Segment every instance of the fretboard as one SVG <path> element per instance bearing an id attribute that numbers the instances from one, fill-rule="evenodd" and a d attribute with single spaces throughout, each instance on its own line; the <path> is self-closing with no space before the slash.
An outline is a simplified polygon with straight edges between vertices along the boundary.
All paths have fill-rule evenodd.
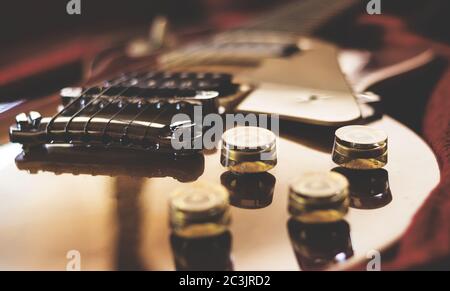
<path id="1" fill-rule="evenodd" d="M 253 21 L 242 26 L 239 30 L 266 31 L 274 31 L 294 33 L 300 35 L 309 35 L 311 34 L 322 25 L 359 2 L 356 0 L 299 0 L 288 4 L 278 9 L 271 13 L 262 16 Z"/>

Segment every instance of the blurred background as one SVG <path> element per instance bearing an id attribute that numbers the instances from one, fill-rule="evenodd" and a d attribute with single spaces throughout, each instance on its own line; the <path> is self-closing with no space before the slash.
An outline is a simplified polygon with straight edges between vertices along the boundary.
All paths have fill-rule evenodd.
<path id="1" fill-rule="evenodd" d="M 93 33 L 115 30 L 121 30 L 148 24 L 155 15 L 160 14 L 167 15 L 175 26 L 179 27 L 185 25 L 210 25 L 214 26 L 229 25 L 237 25 L 248 16 L 255 14 L 260 14 L 274 6 L 278 6 L 286 2 L 294 2 L 290 0 L 185 0 L 181 1 L 173 0 L 126 0 L 115 1 L 107 0 L 81 0 L 82 11 L 81 15 L 67 15 L 66 6 L 69 0 L 46 0 L 38 1 L 16 0 L 6 0 L 1 3 L 0 16 L 0 41 L 2 54 L 21 45 L 44 41 L 53 38 L 70 38 L 80 34 Z M 407 19 L 410 26 L 419 32 L 446 41 L 450 40 L 448 12 L 450 8 L 449 0 L 430 0 L 426 1 L 416 0 L 382 0 L 382 13 L 398 15 Z M 360 10 L 364 9 L 366 5 L 360 5 Z"/>

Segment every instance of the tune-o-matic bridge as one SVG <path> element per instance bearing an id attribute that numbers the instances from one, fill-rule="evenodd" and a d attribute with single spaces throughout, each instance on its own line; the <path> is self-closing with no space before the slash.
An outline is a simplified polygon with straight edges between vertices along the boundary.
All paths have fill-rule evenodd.
<path id="1" fill-rule="evenodd" d="M 106 147 L 120 147 L 135 148 L 163 152 L 187 153 L 195 151 L 194 147 L 175 150 L 172 145 L 172 141 L 177 135 L 178 130 L 191 129 L 191 145 L 202 136 L 202 126 L 194 123 L 194 106 L 201 106 L 203 115 L 217 111 L 220 97 L 233 95 L 238 89 L 237 85 L 232 83 L 231 75 L 215 73 L 181 72 L 147 72 L 143 73 L 124 74 L 115 79 L 107 81 L 90 88 L 67 88 L 60 91 L 64 108 L 54 116 L 42 118 L 38 112 L 22 113 L 16 117 L 17 125 L 10 127 L 10 141 L 21 143 L 27 148 L 47 144 L 77 144 Z M 182 118 L 174 121 L 173 118 L 178 112 Z"/>

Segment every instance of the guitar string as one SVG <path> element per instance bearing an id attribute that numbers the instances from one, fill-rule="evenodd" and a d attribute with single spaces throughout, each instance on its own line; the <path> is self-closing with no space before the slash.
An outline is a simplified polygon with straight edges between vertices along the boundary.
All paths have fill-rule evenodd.
<path id="1" fill-rule="evenodd" d="M 291 7 L 284 7 L 278 10 L 275 14 L 268 18 L 262 21 L 252 24 L 243 27 L 245 31 L 245 29 L 249 30 L 253 28 L 257 27 L 262 24 L 267 26 L 267 23 L 271 24 L 272 27 L 276 25 L 280 20 L 286 24 L 286 19 L 289 19 L 288 15 L 293 15 L 292 11 L 300 9 L 304 9 L 309 5 L 307 4 L 313 2 L 307 2 L 304 4 L 300 3 L 298 4 L 294 4 L 295 8 Z M 69 109 L 74 104 L 81 100 L 87 92 L 95 86 L 88 88 L 81 93 L 80 96 L 75 99 L 71 102 L 59 112 L 53 116 L 49 122 L 46 127 L 46 133 L 49 134 L 51 133 L 51 128 L 55 120 Z M 332 14 L 334 14 L 354 3 L 354 0 L 346 0 L 342 5 L 337 8 L 333 6 Z M 110 88 L 106 88 L 106 89 L 100 92 L 97 97 L 104 95 Z M 64 131 L 67 133 L 67 123 Z M 287 12 L 288 16 L 282 14 Z M 68 123 L 70 124 L 72 120 L 71 118 Z M 291 26 L 288 30 L 292 30 Z M 296 12 L 295 15 L 299 15 Z M 299 19 L 296 16 L 295 19 Z M 98 98 L 94 98 L 92 101 Z M 89 105 L 89 103 L 86 105 L 85 106 Z"/>
<path id="2" fill-rule="evenodd" d="M 106 123 L 102 131 L 102 135 L 104 139 L 107 135 L 106 133 L 109 126 L 110 124 L 114 119 L 116 117 L 128 107 L 129 103 L 128 103 L 123 107 L 119 110 L 119 111 L 112 115 L 108 121 Z M 113 102 L 120 97 L 120 94 L 111 99 L 108 105 L 112 104 L 112 102 Z M 85 125 L 85 133 L 87 133 L 86 129 L 87 129 L 92 118 L 90 118 Z M 151 124 L 162 112 L 161 111 L 158 115 L 153 118 L 151 122 L 149 122 L 149 127 Z M 127 90 L 132 87 L 133 87 L 133 85 L 129 85 L 123 92 L 120 93 L 122 94 Z M 129 98 L 135 98 L 139 96 L 139 94 L 135 94 L 137 95 L 130 96 Z M 159 70 L 163 70 L 165 68 L 160 66 Z M 141 112 L 138 112 L 137 115 L 140 115 Z M 141 111 L 145 109 L 146 111 L 147 107 L 141 110 Z M 131 123 L 134 119 L 134 117 L 131 121 Z M 126 126 L 124 130 L 127 128 Z M 154 97 L 157 98 L 157 96 Z"/>
<path id="3" fill-rule="evenodd" d="M 87 104 L 80 108 L 77 112 L 72 115 L 66 123 L 65 127 L 64 128 L 64 134 L 67 135 L 69 134 L 69 128 L 73 120 L 89 107 L 90 105 L 94 104 L 94 102 L 100 98 L 100 94 L 96 97 L 91 99 Z M 119 92 L 119 93 L 115 95 L 115 97 L 119 96 L 129 89 L 127 88 L 123 89 Z M 127 81 L 130 79 L 126 80 Z"/>
<path id="4" fill-rule="evenodd" d="M 85 95 L 90 90 L 96 87 L 95 85 L 100 85 L 104 82 L 102 80 L 94 85 L 82 91 L 80 95 L 73 100 L 66 106 L 52 117 L 46 126 L 46 134 L 49 136 L 51 133 L 51 128 L 57 118 L 61 116 L 63 113 L 67 112 L 67 110 L 75 104 L 79 102 Z M 97 97 L 98 97 L 107 92 L 112 86 L 104 89 L 99 93 L 98 93 Z"/>
<path id="5" fill-rule="evenodd" d="M 203 64 L 210 56 L 214 56 L 213 52 L 208 53 L 199 56 L 195 53 L 201 52 L 212 46 L 214 44 L 210 43 L 211 44 L 201 45 L 195 50 L 190 52 L 190 54 L 195 56 L 190 61 L 186 54 L 181 55 L 170 62 L 165 64 L 161 69 L 168 68 L 175 66 L 185 66 L 194 63 Z M 116 82 L 109 87 L 100 92 L 97 96 L 72 115 L 66 123 L 64 130 L 64 134 L 68 135 L 70 126 L 73 120 L 109 90 L 116 85 L 120 85 L 121 82 L 125 82 L 130 80 L 130 77 L 118 83 Z M 82 92 L 79 97 L 78 97 L 70 103 L 51 119 L 46 128 L 47 133 L 51 133 L 51 127 L 56 119 L 69 109 L 74 104 L 78 101 L 91 89 L 95 87 L 95 85 Z M 88 131 L 88 127 L 94 116 L 96 116 L 103 109 L 100 109 L 92 115 L 85 124 L 83 131 L 86 135 Z M 112 120 L 129 105 L 127 104 L 118 112 L 111 117 L 106 124 L 103 132 L 105 132 Z M 107 107 L 117 98 L 134 85 L 130 85 L 125 88 L 111 99 Z M 124 129 L 125 135 L 128 128 L 138 116 L 142 115 L 142 110 L 130 121 Z M 219 55 L 219 59 L 227 59 L 227 54 L 225 50 L 225 54 Z M 183 51 L 181 48 L 178 52 Z M 131 97 L 137 97 L 137 95 Z M 146 110 L 147 108 L 142 109 Z"/>
<path id="6" fill-rule="evenodd" d="M 138 78 L 142 77 L 140 75 L 145 73 L 143 71 L 147 68 L 143 68 L 137 71 L 133 72 L 133 74 L 132 78 L 127 81 L 129 81 L 135 79 L 136 79 L 136 83 L 135 81 L 133 85 L 131 82 L 131 85 L 123 90 L 118 94 L 115 95 L 108 98 L 108 103 L 102 107 L 101 107 L 89 117 L 83 128 L 83 133 L 86 138 L 89 134 L 89 125 L 92 120 L 99 114 L 104 110 L 108 109 L 114 102 L 116 100 L 120 97 L 121 97 L 123 93 L 125 93 L 128 89 L 132 87 L 139 82 Z M 130 98 L 137 97 L 137 95 L 135 96 L 130 96 Z M 149 73 L 147 72 L 146 76 L 148 77 Z"/>
<path id="7" fill-rule="evenodd" d="M 81 112 L 100 98 L 111 89 L 115 86 L 122 84 L 124 82 L 130 81 L 130 79 L 134 77 L 136 73 L 138 74 L 140 70 L 144 70 L 144 67 L 136 72 L 123 74 L 121 77 L 117 77 L 114 79 L 112 79 L 113 84 L 108 87 L 104 89 L 99 93 L 97 93 L 95 98 L 93 98 L 85 105 L 75 113 L 71 117 L 68 123 L 70 123 L 74 117 L 78 116 Z M 49 133 L 49 127 L 56 119 L 56 118 L 60 116 L 65 112 L 74 104 L 81 100 L 81 98 L 85 97 L 86 93 L 90 90 L 104 83 L 104 81 L 101 81 L 81 92 L 80 96 L 75 99 L 66 106 L 58 113 L 54 116 L 52 118 L 46 128 L 47 133 Z M 113 96 L 113 100 L 118 97 L 130 88 L 132 86 L 128 86 L 121 91 L 118 95 Z M 65 134 L 69 133 L 68 132 L 68 125 L 66 122 L 65 130 Z M 127 77 L 124 79 L 122 78 Z"/>
<path id="8" fill-rule="evenodd" d="M 120 81 L 119 83 L 115 82 L 114 84 L 97 94 L 98 95 L 94 98 L 75 113 L 74 113 L 66 124 L 64 131 L 66 135 L 70 132 L 69 128 L 72 121 L 76 117 L 87 108 L 106 93 L 109 90 L 116 85 L 119 85 L 124 82 L 130 81 L 134 76 L 130 76 L 132 77 Z M 79 97 L 74 100 L 56 115 L 52 119 L 47 126 L 47 131 L 51 127 L 50 123 L 54 123 L 57 117 L 68 110 L 68 108 L 85 96 L 86 92 L 95 87 L 96 86 L 92 86 L 81 93 Z M 181 55 L 171 62 L 166 64 L 166 66 L 171 65 L 178 64 L 178 65 L 182 64 L 188 60 L 186 55 Z M 121 91 L 116 95 L 109 99 L 111 101 L 106 105 L 108 106 L 121 96 L 125 92 L 134 85 L 129 85 Z M 86 135 L 89 124 L 93 117 L 99 113 L 103 109 L 100 109 L 92 115 L 85 124 L 83 131 Z M 123 108 L 111 117 L 106 124 L 102 132 L 105 133 L 106 130 L 111 122 L 118 114 L 124 110 Z M 125 129 L 132 123 L 135 118 L 134 117 Z M 140 96 L 135 94 L 135 96 L 131 96 L 131 98 Z M 143 112 L 140 112 L 136 115 L 138 116 Z M 159 69 L 163 70 L 164 66 Z M 128 107 L 127 103 L 124 107 Z M 154 117 L 157 118 L 160 114 Z M 200 46 L 199 50 L 203 48 Z M 153 122 L 150 122 L 149 124 L 149 125 Z"/>
<path id="9" fill-rule="evenodd" d="M 184 54 L 180 56 L 176 60 L 169 63 L 165 63 L 161 68 L 162 69 L 172 68 L 178 66 L 179 68 L 183 66 L 195 64 L 203 64 L 204 60 L 209 60 L 213 57 L 217 54 L 212 51 L 208 52 L 210 53 L 205 53 L 205 49 L 214 45 L 213 43 L 208 43 L 210 44 L 205 44 L 201 45 L 196 49 L 188 54 Z M 124 128 L 122 134 L 122 138 L 126 138 L 128 129 L 132 124 L 144 111 L 148 110 L 148 107 L 146 106 L 132 118 Z M 141 140 L 143 144 L 147 136 L 149 130 L 151 126 L 157 118 L 162 115 L 166 111 L 161 111 L 147 126 L 144 134 Z M 199 59 L 198 53 L 202 53 Z M 224 58 L 223 56 L 218 58 L 220 59 Z M 180 49 L 181 52 L 184 49 Z M 117 116 L 115 114 L 114 118 Z"/>
<path id="10" fill-rule="evenodd" d="M 52 117 L 48 123 L 47 123 L 45 131 L 48 137 L 49 136 L 50 136 L 52 132 L 52 127 L 57 118 L 61 116 L 70 109 L 73 105 L 78 103 L 86 94 L 90 90 L 96 87 L 96 86 L 100 86 L 105 81 L 101 81 L 89 87 L 82 91 L 78 97 L 73 100 L 60 111 L 53 116 Z M 115 85 L 120 85 L 120 81 L 119 83 L 115 82 L 111 86 L 104 89 L 100 92 L 98 93 L 96 97 L 92 99 L 89 103 L 85 105 L 81 108 L 80 112 L 76 112 L 73 117 L 74 117 L 80 113 L 83 109 L 90 105 L 103 95 Z M 64 132 L 67 133 L 68 129 L 67 124 L 66 124 Z M 130 79 L 126 79 L 122 81 L 126 81 Z M 70 122 L 73 118 L 72 117 L 69 121 L 70 124 Z M 118 79 L 114 79 L 112 80 L 116 80 Z"/>
<path id="11" fill-rule="evenodd" d="M 189 55 L 195 54 L 194 53 L 198 50 L 194 50 L 194 51 L 186 55 L 180 55 L 178 60 L 178 64 L 176 64 L 176 60 L 162 65 L 162 69 L 170 69 L 170 65 L 172 65 L 172 70 L 174 66 L 182 67 L 189 63 Z M 159 112 L 146 127 L 143 136 L 141 140 L 142 144 L 144 144 L 147 137 L 147 135 L 151 127 L 155 120 L 161 116 L 165 110 L 160 112 Z M 202 49 L 201 47 L 197 49 L 199 50 L 198 51 Z M 131 124 L 133 121 L 132 119 Z M 181 48 L 180 51 L 182 50 Z"/>
<path id="12" fill-rule="evenodd" d="M 179 55 L 178 59 L 172 60 L 172 62 L 161 65 L 159 69 L 162 70 L 169 68 L 169 64 L 173 66 L 182 66 L 188 63 L 189 58 L 189 54 Z M 144 135 L 141 139 L 141 143 L 144 144 L 149 130 L 154 122 L 156 120 L 164 113 L 169 109 L 166 108 L 165 110 L 161 110 L 158 114 L 156 114 L 148 124 L 145 129 Z M 124 128 L 122 132 L 122 138 L 126 137 L 126 133 L 127 133 L 129 127 L 136 119 L 138 117 L 143 113 L 143 111 L 148 109 L 148 107 L 145 107 L 132 118 Z M 111 120 L 110 120 L 106 126 L 107 127 L 108 127 Z M 200 47 L 197 51 L 202 49 L 202 47 Z M 112 118 L 113 120 L 117 115 L 117 114 Z M 133 97 L 137 97 L 139 95 L 137 95 Z M 103 133 L 105 134 L 105 130 Z M 195 50 L 194 52 L 191 53 L 195 53 Z"/>
<path id="13" fill-rule="evenodd" d="M 70 103 L 57 114 L 53 117 L 47 125 L 46 132 L 49 134 L 51 130 L 51 127 L 56 119 L 58 117 L 68 110 L 71 106 L 81 99 L 89 90 L 96 86 L 94 86 L 87 89 L 81 93 L 79 97 L 74 100 Z M 72 116 L 66 124 L 64 131 L 66 135 L 73 119 L 94 102 L 108 91 L 108 90 L 115 85 L 110 86 L 112 87 L 107 88 L 99 93 L 96 98 L 93 98 L 89 103 L 84 106 L 74 114 Z M 204 46 L 200 45 L 197 49 L 190 53 L 194 54 L 203 49 L 208 46 L 206 45 Z M 170 67 L 170 65 L 175 65 L 177 62 L 177 58 L 170 63 L 166 63 L 166 67 Z M 113 100 L 117 97 L 122 94 L 132 86 L 129 86 L 114 97 Z M 92 118 L 89 118 L 84 128 L 84 132 L 86 133 L 86 130 Z M 189 64 L 186 57 L 186 53 L 178 58 L 182 59 L 185 58 L 185 63 Z M 203 55 L 203 59 L 207 58 Z M 199 62 L 198 58 L 196 61 Z M 128 81 L 129 79 L 123 80 Z M 181 51 L 184 49 L 180 49 Z M 93 114 L 96 115 L 96 113 Z"/>
<path id="14" fill-rule="evenodd" d="M 69 131 L 70 125 L 74 118 L 80 114 L 85 110 L 92 104 L 97 100 L 105 94 L 100 93 L 99 95 L 98 95 L 89 102 L 70 117 L 69 121 L 66 123 L 65 127 L 65 131 L 66 137 L 69 133 Z M 122 89 L 119 93 L 114 96 L 110 97 L 109 100 L 108 106 L 114 102 L 117 99 L 124 93 L 128 90 L 134 86 L 133 82 L 129 85 Z M 139 70 L 132 73 L 128 73 L 128 75 L 126 79 L 115 85 L 118 85 L 125 83 L 123 82 L 128 82 L 134 78 L 139 74 Z M 86 130 L 89 125 L 89 122 L 92 120 L 93 116 L 91 115 L 86 123 L 84 127 L 83 133 L 84 133 L 86 137 Z M 102 111 L 102 107 L 98 110 L 92 115 L 96 115 L 100 111 Z M 113 84 L 110 88 L 114 87 L 114 85 Z M 107 122 L 110 123 L 111 119 Z"/>

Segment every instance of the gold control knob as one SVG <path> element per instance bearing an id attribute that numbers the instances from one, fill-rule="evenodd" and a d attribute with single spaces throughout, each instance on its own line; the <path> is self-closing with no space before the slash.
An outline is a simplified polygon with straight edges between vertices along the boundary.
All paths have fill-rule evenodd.
<path id="1" fill-rule="evenodd" d="M 173 192 L 170 197 L 169 208 L 170 224 L 174 233 L 183 237 L 201 237 L 217 235 L 226 231 L 230 223 L 229 199 L 229 195 L 227 191 L 223 186 L 219 185 L 202 182 L 197 182 L 178 189 Z"/>
<path id="2" fill-rule="evenodd" d="M 349 184 L 346 178 L 341 174 L 334 172 L 314 172 L 304 174 L 296 180 L 290 186 L 288 211 L 295 220 L 305 223 L 325 223 L 338 221 L 342 219 L 348 211 L 349 203 L 349 191 L 348 193 Z"/>
<path id="3" fill-rule="evenodd" d="M 339 128 L 335 133 L 335 138 L 332 157 L 332 160 L 340 166 L 351 169 L 359 169 L 363 170 L 380 168 L 386 165 L 388 160 L 388 138 L 385 132 L 381 130 L 366 126 L 354 125 Z"/>
<path id="4" fill-rule="evenodd" d="M 227 130 L 222 136 L 221 164 L 233 173 L 256 173 L 265 172 L 273 168 L 277 164 L 276 143 L 276 135 L 269 130 L 263 128 L 248 126 L 241 126 Z"/>

